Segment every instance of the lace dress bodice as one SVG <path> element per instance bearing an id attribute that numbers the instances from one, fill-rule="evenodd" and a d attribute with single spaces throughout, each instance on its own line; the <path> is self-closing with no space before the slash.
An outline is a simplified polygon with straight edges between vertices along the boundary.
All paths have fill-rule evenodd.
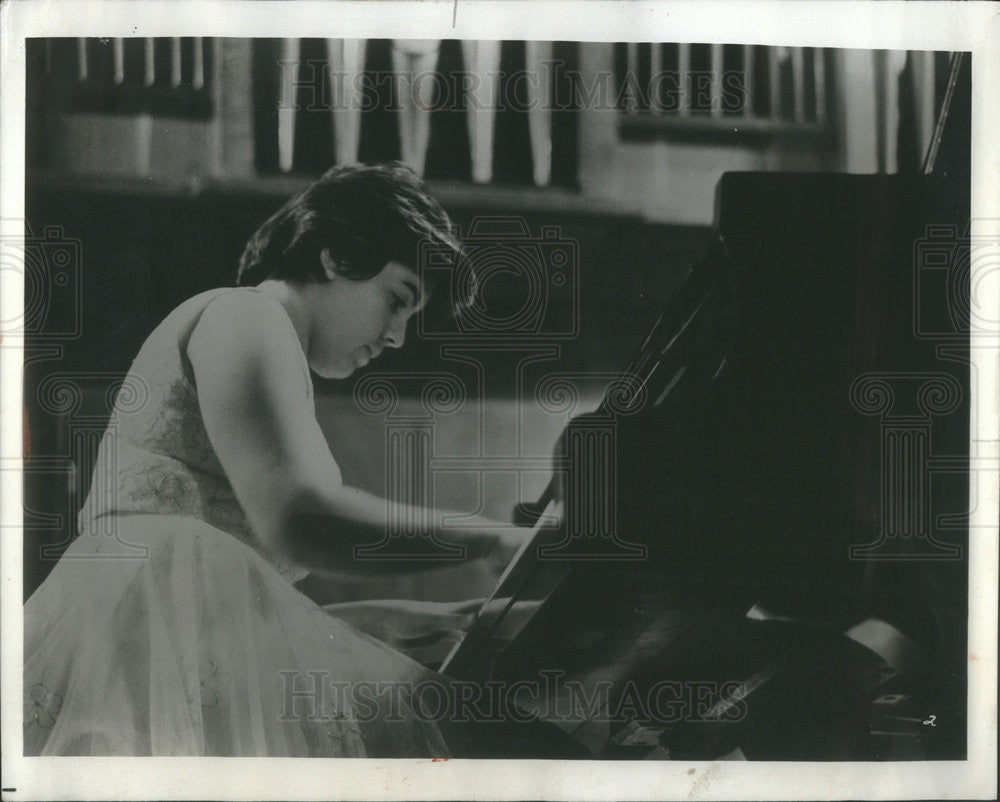
<path id="1" fill-rule="evenodd" d="M 109 425 L 100 445 L 92 486 L 78 519 L 80 533 L 104 529 L 110 516 L 153 514 L 193 517 L 234 536 L 262 554 L 291 583 L 303 578 L 309 571 L 267 551 L 256 537 L 212 447 L 202 420 L 194 376 L 186 352 L 189 338 L 205 308 L 216 298 L 231 292 L 253 292 L 280 306 L 278 301 L 251 288 L 224 288 L 203 293 L 189 300 L 172 312 L 146 341 L 132 365 L 116 401 Z M 295 348 L 301 351 L 291 320 L 286 317 L 287 329 L 274 335 L 295 338 Z M 302 366 L 310 402 L 313 397 L 308 367 L 303 354 Z"/>

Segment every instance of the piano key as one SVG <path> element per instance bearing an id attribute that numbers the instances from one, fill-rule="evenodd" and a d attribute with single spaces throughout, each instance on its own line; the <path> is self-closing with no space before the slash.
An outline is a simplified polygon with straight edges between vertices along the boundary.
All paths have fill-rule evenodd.
<path id="1" fill-rule="evenodd" d="M 492 178 L 494 182 L 529 184 L 533 183 L 532 145 L 528 117 L 529 96 L 525 70 L 526 64 L 526 42 L 518 40 L 501 42 L 497 108 L 494 118 L 493 158 Z"/>
<path id="2" fill-rule="evenodd" d="M 711 44 L 711 96 L 710 111 L 713 116 L 717 117 L 722 115 L 723 111 L 723 105 L 722 98 L 724 65 L 723 61 L 724 53 L 722 44 Z"/>
<path id="3" fill-rule="evenodd" d="M 303 38 L 299 43 L 297 84 L 292 111 L 294 118 L 291 167 L 293 171 L 315 174 L 324 172 L 330 165 L 334 139 L 333 118 L 326 111 L 330 103 L 329 91 L 327 49 L 325 40 L 316 38 Z"/>
<path id="4" fill-rule="evenodd" d="M 84 82 L 88 79 L 89 75 L 88 52 L 88 48 L 87 39 L 82 37 L 77 39 L 77 77 L 79 81 Z"/>
<path id="5" fill-rule="evenodd" d="M 441 77 L 441 96 L 436 93 L 432 103 L 431 127 L 427 154 L 425 162 L 425 173 L 428 178 L 463 181 L 472 181 L 472 170 L 468 100 L 465 96 L 467 89 L 464 77 L 467 73 L 464 66 L 462 44 L 459 40 L 443 40 L 440 47 L 436 71 Z"/>
<path id="6" fill-rule="evenodd" d="M 494 118 L 496 110 L 501 49 L 499 41 L 462 41 L 466 68 L 481 78 L 474 87 L 469 100 L 470 112 L 468 116 L 473 180 L 478 183 L 486 183 L 492 180 L 493 173 Z"/>
<path id="7" fill-rule="evenodd" d="M 576 93 L 576 76 L 579 70 L 579 44 L 575 42 L 556 42 L 553 46 L 552 53 L 554 65 L 552 72 L 552 91 L 553 113 L 551 119 L 552 140 L 551 183 L 557 186 L 575 188 L 577 183 L 580 108 Z"/>
<path id="8" fill-rule="evenodd" d="M 805 118 L 805 79 L 804 56 L 803 48 L 796 47 L 791 49 L 790 59 L 791 63 L 793 102 L 793 117 L 796 122 L 803 122 Z"/>
<path id="9" fill-rule="evenodd" d="M 282 42 L 281 54 L 283 85 L 281 89 L 277 111 L 278 125 L 278 167 L 283 172 L 291 172 L 294 161 L 294 150 L 296 115 L 295 109 L 297 96 L 296 87 L 301 70 L 300 55 L 300 40 L 296 38 L 285 38 Z"/>
<path id="10" fill-rule="evenodd" d="M 398 89 L 400 139 L 403 161 L 423 176 L 429 139 L 434 87 L 434 81 L 423 80 L 415 82 L 415 77 L 431 75 L 435 68 L 438 54 L 439 40 L 393 40 L 392 61 Z"/>
<path id="11" fill-rule="evenodd" d="M 677 111 L 680 116 L 686 116 L 690 114 L 692 103 L 691 55 L 691 44 L 681 42 L 678 46 L 678 81 L 681 91 L 679 106 Z"/>
<path id="12" fill-rule="evenodd" d="M 540 78 L 534 82 L 528 82 L 528 117 L 534 185 L 545 186 L 550 183 L 552 160 L 552 87 L 549 80 L 549 68 L 545 66 L 552 64 L 553 48 L 552 42 L 527 41 L 525 55 L 527 72 Z"/>
<path id="13" fill-rule="evenodd" d="M 202 89 L 205 83 L 204 40 L 202 37 L 194 37 L 192 41 L 193 56 L 192 59 L 192 75 L 191 84 L 194 89 Z"/>
<path id="14" fill-rule="evenodd" d="M 156 78 L 156 55 L 155 40 L 148 37 L 144 39 L 144 85 L 149 86 L 154 85 Z"/>
<path id="15" fill-rule="evenodd" d="M 391 39 L 371 39 L 366 42 L 363 96 L 360 129 L 358 160 L 364 163 L 371 164 L 402 159 L 399 123 L 399 111 L 396 82 L 393 70 Z"/>
<path id="16" fill-rule="evenodd" d="M 119 37 L 113 38 L 113 79 L 115 84 L 122 84 L 124 81 L 124 40 Z"/>
<path id="17" fill-rule="evenodd" d="M 359 159 L 362 93 L 360 80 L 364 67 L 366 41 L 359 39 L 326 39 L 326 48 L 331 80 L 330 92 L 331 110 L 333 121 L 333 140 L 331 144 L 332 155 L 336 164 L 352 164 Z"/>
<path id="18" fill-rule="evenodd" d="M 175 88 L 181 85 L 182 77 L 181 37 L 170 37 L 170 85 Z"/>

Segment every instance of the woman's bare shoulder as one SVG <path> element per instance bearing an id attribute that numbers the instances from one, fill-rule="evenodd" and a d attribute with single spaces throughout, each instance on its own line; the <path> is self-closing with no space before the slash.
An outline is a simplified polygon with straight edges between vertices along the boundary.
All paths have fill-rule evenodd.
<path id="1" fill-rule="evenodd" d="M 293 370 L 308 375 L 303 352 L 292 322 L 280 301 L 266 293 L 249 288 L 232 288 L 202 299 L 204 305 L 193 321 L 186 349 L 189 358 L 208 357 L 214 362 L 231 359 L 241 363 L 252 362 L 272 364 L 276 361 L 290 362 Z"/>
<path id="2" fill-rule="evenodd" d="M 227 288 L 220 291 L 211 291 L 194 297 L 191 301 L 198 302 L 195 310 L 194 329 L 204 332 L 209 329 L 212 334 L 230 339 L 250 337 L 251 341 L 258 341 L 263 337 L 277 336 L 282 340 L 288 340 L 294 333 L 294 328 L 281 302 L 269 294 L 250 288 Z"/>
<path id="3" fill-rule="evenodd" d="M 223 317 L 230 316 L 242 318 L 246 315 L 268 319 L 287 319 L 287 315 L 280 302 L 274 296 L 252 287 L 228 287 L 207 291 L 191 298 L 189 302 L 202 307 L 201 316 Z"/>
<path id="4" fill-rule="evenodd" d="M 252 288 L 224 287 L 202 292 L 183 301 L 169 312 L 156 329 L 160 331 L 173 331 L 179 333 L 182 343 L 186 342 L 195 328 L 214 326 L 229 328 L 240 321 L 269 320 L 280 321 L 279 315 L 282 311 L 279 302 Z"/>

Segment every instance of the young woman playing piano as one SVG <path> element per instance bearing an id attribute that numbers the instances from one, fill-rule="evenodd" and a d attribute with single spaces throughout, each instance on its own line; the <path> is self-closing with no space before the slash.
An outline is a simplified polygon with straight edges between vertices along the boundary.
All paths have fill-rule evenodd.
<path id="1" fill-rule="evenodd" d="M 446 215 L 406 167 L 391 166 L 335 168 L 279 210 L 250 238 L 239 267 L 238 286 L 202 293 L 177 307 L 146 340 L 128 376 L 149 397 L 138 409 L 117 404 L 96 464 L 113 466 L 109 475 L 96 477 L 80 517 L 80 536 L 25 607 L 25 753 L 99 755 L 412 756 L 450 753 L 438 723 L 417 715 L 405 693 L 393 699 L 393 709 L 358 715 L 350 694 L 331 691 L 380 681 L 403 687 L 437 675 L 384 642 L 395 636 L 430 635 L 466 624 L 476 604 L 346 605 L 326 611 L 292 586 L 308 573 L 347 578 L 406 570 L 410 563 L 355 559 L 355 546 L 380 542 L 385 531 L 386 501 L 346 486 L 314 415 L 311 376 L 344 379 L 387 349 L 403 346 L 408 322 L 421 311 L 429 295 L 414 263 L 421 240 L 459 255 Z M 465 546 L 467 567 L 485 596 L 525 535 L 479 518 L 473 527 L 442 530 L 441 539 Z M 376 632 L 383 641 L 363 633 L 347 620 Z"/>

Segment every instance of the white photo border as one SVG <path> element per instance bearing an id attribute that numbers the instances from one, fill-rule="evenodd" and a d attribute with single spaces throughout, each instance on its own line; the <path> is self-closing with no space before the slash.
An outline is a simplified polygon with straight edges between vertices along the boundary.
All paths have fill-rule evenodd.
<path id="1" fill-rule="evenodd" d="M 4 800 L 55 799 L 649 799 L 686 798 L 739 799 L 996 798 L 997 537 L 998 481 L 993 472 L 975 472 L 970 492 L 978 500 L 969 531 L 987 534 L 970 539 L 968 750 L 965 761 L 886 763 L 701 762 L 340 760 L 221 758 L 29 758 L 21 757 L 22 577 L 21 540 L 10 535 L 20 525 L 21 486 L 19 469 L 0 471 L 0 572 L 2 580 L 2 756 Z M 40 36 L 169 36 L 270 37 L 308 35 L 335 37 L 542 39 L 582 41 L 687 41 L 856 48 L 971 51 L 972 55 L 972 218 L 1000 221 L 1000 16 L 994 3 L 906 2 L 607 2 L 601 0 L 365 2 L 322 1 L 247 2 L 243 0 L 175 1 L 79 0 L 69 3 L 22 1 L 0 5 L 0 144 L 0 236 L 23 236 L 24 171 L 25 38 Z M 0 459 L 3 467 L 19 465 L 22 451 L 22 352 L 15 336 L 0 341 Z M 978 451 L 996 457 L 998 449 L 998 400 L 997 341 L 980 332 L 987 347 L 973 350 L 973 366 L 979 378 L 971 438 Z M 0 275 L 0 322 L 18 319 L 23 305 L 23 283 L 7 271 Z M 979 234 L 1000 237 L 997 225 Z"/>

